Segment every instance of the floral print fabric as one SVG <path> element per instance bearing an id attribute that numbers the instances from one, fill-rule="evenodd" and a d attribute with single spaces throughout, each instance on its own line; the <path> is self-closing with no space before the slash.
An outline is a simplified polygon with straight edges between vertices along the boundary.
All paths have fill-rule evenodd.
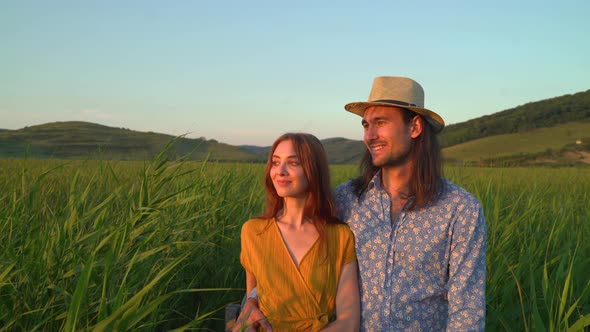
<path id="1" fill-rule="evenodd" d="M 386 191 L 382 188 L 378 171 L 359 200 L 352 190 L 351 181 L 344 183 L 336 188 L 334 195 L 340 218 L 349 225 L 355 236 L 355 244 L 359 269 L 361 297 L 361 331 L 402 331 L 485 330 L 485 321 L 486 225 L 481 205 L 475 197 L 454 183 L 446 180 L 443 193 L 437 201 L 421 209 L 410 211 L 403 209 L 392 223 L 390 214 L 391 200 Z"/>

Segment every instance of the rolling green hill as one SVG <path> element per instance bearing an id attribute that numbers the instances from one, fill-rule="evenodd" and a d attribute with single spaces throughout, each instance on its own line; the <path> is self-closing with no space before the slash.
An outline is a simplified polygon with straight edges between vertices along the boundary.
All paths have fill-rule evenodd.
<path id="1" fill-rule="evenodd" d="M 153 157 L 162 151 L 169 142 L 174 139 L 174 136 L 150 132 L 140 132 L 122 128 L 117 128 L 84 122 L 56 122 L 14 130 L 0 131 L 0 158 L 22 158 L 28 150 L 28 156 L 34 158 L 78 159 L 93 158 L 100 158 L 126 160 L 140 160 Z M 190 154 L 192 159 L 197 160 L 236 161 L 250 162 L 258 160 L 258 156 L 241 148 L 221 143 L 214 140 L 198 139 L 191 139 L 179 137 L 168 151 L 170 157 L 175 158 Z"/>
<path id="2" fill-rule="evenodd" d="M 533 164 L 553 164 L 576 163 L 576 161 L 583 163 L 590 163 L 588 156 L 590 137 L 590 121 L 584 122 L 571 122 L 547 128 L 540 128 L 520 133 L 496 135 L 478 139 L 449 147 L 443 149 L 443 155 L 446 160 L 459 161 L 470 164 L 496 165 Z"/>
<path id="3" fill-rule="evenodd" d="M 587 91 L 534 102 L 460 123 L 446 126 L 440 135 L 440 139 L 445 160 L 473 165 L 563 165 L 590 164 L 590 90 Z M 344 139 L 323 140 L 331 160 L 343 163 L 356 163 L 362 154 L 363 142 Z"/>
<path id="4" fill-rule="evenodd" d="M 526 132 L 538 128 L 552 127 L 560 124 L 590 119 L 590 90 L 587 91 L 533 102 L 520 106 L 460 123 L 446 126 L 440 136 L 442 146 L 447 147 L 482 138 L 496 135 Z"/>
<path id="5" fill-rule="evenodd" d="M 364 150 L 364 143 L 361 141 L 351 140 L 344 138 L 328 138 L 321 141 L 326 151 L 327 157 L 330 164 L 356 164 L 360 159 Z M 241 147 L 256 154 L 264 161 L 267 157 L 271 146 L 262 147 L 254 146 L 243 146 Z"/>
<path id="6" fill-rule="evenodd" d="M 365 150 L 365 144 L 361 141 L 351 140 L 344 138 L 333 138 L 322 140 L 328 159 L 331 164 L 353 164 L 358 163 L 362 156 Z"/>
<path id="7" fill-rule="evenodd" d="M 540 164 L 557 165 L 590 164 L 590 90 L 529 103 L 493 114 L 446 126 L 440 135 L 440 139 L 445 160 L 469 164 L 488 165 L 519 165 Z M 363 142 L 344 139 L 323 140 L 331 161 L 346 163 L 356 163 L 361 157 L 363 150 Z"/>
<path id="8" fill-rule="evenodd" d="M 444 156 L 447 161 L 477 165 L 565 165 L 590 164 L 590 90 L 583 92 L 529 103 L 517 107 L 445 127 L 440 136 Z M 155 156 L 173 139 L 175 144 L 168 151 L 169 156 L 174 159 L 189 154 L 191 160 L 204 160 L 242 162 L 260 162 L 266 160 L 270 147 L 248 146 L 234 146 L 203 138 L 192 139 L 151 132 L 139 132 L 124 128 L 117 128 L 84 122 L 56 122 L 14 130 L 0 130 L 0 158 L 22 158 L 27 152 L 29 157 L 38 158 L 78 159 L 95 158 L 130 160 L 141 160 Z M 356 164 L 364 151 L 363 141 L 341 138 L 322 139 L 330 164 Z"/>

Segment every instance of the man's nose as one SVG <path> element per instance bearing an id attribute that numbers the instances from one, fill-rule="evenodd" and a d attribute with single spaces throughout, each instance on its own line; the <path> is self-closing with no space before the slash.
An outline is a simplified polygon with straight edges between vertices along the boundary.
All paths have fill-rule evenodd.
<path id="1" fill-rule="evenodd" d="M 365 138 L 365 140 L 369 140 L 376 139 L 378 135 L 377 136 L 377 131 L 374 126 L 370 126 L 370 124 L 366 129 L 364 134 Z"/>

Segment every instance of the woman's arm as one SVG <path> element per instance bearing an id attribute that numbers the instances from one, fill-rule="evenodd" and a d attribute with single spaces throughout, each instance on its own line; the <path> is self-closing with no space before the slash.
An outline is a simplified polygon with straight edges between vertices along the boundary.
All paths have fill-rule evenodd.
<path id="1" fill-rule="evenodd" d="M 360 300 L 358 278 L 358 273 L 357 262 L 354 261 L 343 266 L 338 286 L 336 298 L 336 320 L 327 325 L 322 331 L 359 331 L 360 327 Z"/>
<path id="2" fill-rule="evenodd" d="M 251 273 L 247 271 L 246 272 L 246 286 L 247 294 L 251 294 L 250 293 L 255 286 L 257 285 L 255 276 Z"/>
<path id="3" fill-rule="evenodd" d="M 259 326 L 263 327 L 267 331 L 272 331 L 272 327 L 266 319 L 258 307 L 258 301 L 253 298 L 248 298 L 243 307 L 237 320 L 236 326 L 231 330 L 234 332 L 241 331 L 243 324 L 249 327 L 244 331 L 255 331 Z M 250 294 L 253 288 L 257 285 L 255 277 L 252 273 L 246 271 L 246 282 L 247 294 Z"/>
<path id="4" fill-rule="evenodd" d="M 241 308 L 240 314 L 232 331 L 234 332 L 241 331 L 243 326 L 247 326 L 246 331 L 255 331 L 260 326 L 264 327 L 267 331 L 272 331 L 272 328 L 259 308 L 257 299 L 253 298 L 248 298 Z M 245 269 L 247 295 L 257 286 L 257 281 L 255 275 L 249 271 L 252 267 L 249 257 L 252 249 L 251 245 L 253 232 L 252 223 L 249 221 L 243 225 L 241 233 L 241 249 L 240 260 Z"/>
<path id="5" fill-rule="evenodd" d="M 240 331 L 244 324 L 250 327 L 245 331 L 256 331 L 257 326 L 261 326 L 267 331 L 272 331 L 272 328 L 258 307 L 258 300 L 253 298 L 249 298 L 244 305 L 236 323 L 236 325 L 233 329 L 233 332 Z M 256 287 L 256 277 L 250 272 L 246 271 L 246 294 L 250 294 L 252 288 Z"/>

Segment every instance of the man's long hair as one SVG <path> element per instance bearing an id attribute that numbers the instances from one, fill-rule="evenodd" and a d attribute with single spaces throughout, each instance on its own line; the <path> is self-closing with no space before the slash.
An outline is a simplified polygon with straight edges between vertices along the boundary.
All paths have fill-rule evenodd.
<path id="1" fill-rule="evenodd" d="M 264 182 L 266 193 L 266 200 L 265 211 L 259 218 L 269 219 L 275 217 L 284 206 L 284 199 L 278 195 L 274 186 L 270 173 L 272 166 L 272 159 L 274 152 L 279 144 L 284 141 L 291 141 L 296 154 L 302 166 L 306 178 L 308 182 L 308 195 L 304 210 L 304 217 L 308 218 L 318 231 L 322 243 L 327 243 L 325 228 L 327 224 L 338 224 L 342 223 L 337 217 L 332 194 L 330 188 L 330 181 L 329 170 L 326 153 L 322 144 L 314 135 L 303 133 L 285 133 L 275 141 L 270 150 L 264 177 Z"/>
<path id="2" fill-rule="evenodd" d="M 432 127 L 421 115 L 406 109 L 400 109 L 404 123 L 408 126 L 415 116 L 419 116 L 423 121 L 422 132 L 417 138 L 412 139 L 410 155 L 414 162 L 415 168 L 409 184 L 409 193 L 407 198 L 414 196 L 414 198 L 407 210 L 419 209 L 437 200 L 443 190 L 444 183 L 442 179 L 442 155 L 440 145 Z M 374 176 L 381 168 L 374 166 L 370 152 L 367 148 L 360 162 L 359 170 L 361 175 L 352 181 L 353 189 L 359 200 L 362 194 L 367 190 L 367 186 Z"/>

